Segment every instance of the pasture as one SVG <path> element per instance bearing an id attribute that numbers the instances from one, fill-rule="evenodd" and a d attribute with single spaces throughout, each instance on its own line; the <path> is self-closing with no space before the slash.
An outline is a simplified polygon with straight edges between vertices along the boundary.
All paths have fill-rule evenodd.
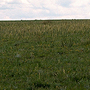
<path id="1" fill-rule="evenodd" d="M 32 20 L 25 21 L 21 20 L 23 21 L 0 21 L 0 90 L 90 90 L 90 20 L 45 20 L 47 21 L 41 20 L 36 20 L 30 21 Z"/>

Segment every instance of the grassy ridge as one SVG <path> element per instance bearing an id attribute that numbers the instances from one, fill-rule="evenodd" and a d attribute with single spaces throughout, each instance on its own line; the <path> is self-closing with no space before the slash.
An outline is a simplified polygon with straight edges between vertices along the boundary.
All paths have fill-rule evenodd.
<path id="1" fill-rule="evenodd" d="M 64 20 L 58 21 L 60 20 L 54 21 L 49 21 L 51 20 L 44 21 L 40 21 L 34 20 L 36 21 L 28 21 L 0 22 L 0 73 L 1 71 L 0 78 L 0 86 L 1 90 L 5 89 L 8 90 L 12 89 L 21 90 L 19 89 L 26 90 L 76 90 L 89 90 L 90 88 L 90 38 L 90 20 Z"/>

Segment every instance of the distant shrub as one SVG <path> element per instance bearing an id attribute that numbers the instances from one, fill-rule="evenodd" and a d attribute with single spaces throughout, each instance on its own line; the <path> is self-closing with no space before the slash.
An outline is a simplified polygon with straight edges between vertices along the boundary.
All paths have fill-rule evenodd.
<path id="1" fill-rule="evenodd" d="M 50 20 L 46 20 L 41 23 L 45 25 L 47 24 L 50 24 L 52 22 Z"/>

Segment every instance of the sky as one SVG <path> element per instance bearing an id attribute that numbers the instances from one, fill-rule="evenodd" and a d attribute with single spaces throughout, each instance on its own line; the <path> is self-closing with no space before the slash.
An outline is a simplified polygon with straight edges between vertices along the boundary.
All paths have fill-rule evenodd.
<path id="1" fill-rule="evenodd" d="M 39 20 L 54 19 L 90 19 L 90 0 L 0 0 L 0 20 Z"/>

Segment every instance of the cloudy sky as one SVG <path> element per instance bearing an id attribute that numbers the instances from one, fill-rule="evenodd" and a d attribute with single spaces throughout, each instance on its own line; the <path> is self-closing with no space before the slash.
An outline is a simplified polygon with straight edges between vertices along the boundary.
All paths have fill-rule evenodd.
<path id="1" fill-rule="evenodd" d="M 43 19 L 90 19 L 90 0 L 0 0 L 0 20 L 22 20 L 20 19 L 24 20 L 33 19 L 31 20 L 40 19 L 38 20 Z"/>

